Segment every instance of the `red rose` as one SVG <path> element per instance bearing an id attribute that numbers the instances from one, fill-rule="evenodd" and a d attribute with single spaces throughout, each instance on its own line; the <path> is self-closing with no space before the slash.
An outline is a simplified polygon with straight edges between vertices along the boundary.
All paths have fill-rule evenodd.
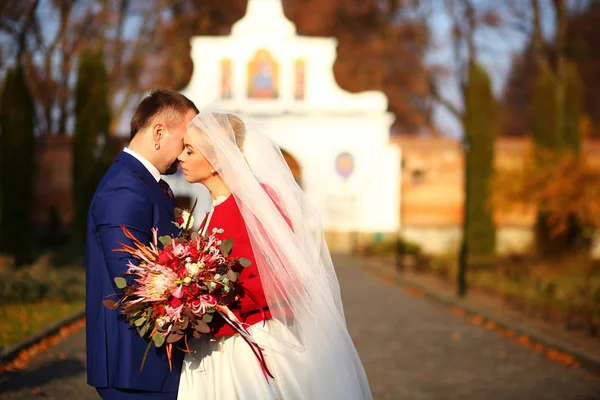
<path id="1" fill-rule="evenodd" d="M 175 297 L 172 297 L 170 301 L 170 303 L 171 307 L 176 308 L 180 307 L 183 303 L 182 300 Z"/>
<path id="2" fill-rule="evenodd" d="M 167 252 L 161 252 L 158 257 L 157 262 L 158 264 L 168 266 L 171 259 L 171 255 Z"/>
<path id="3" fill-rule="evenodd" d="M 198 307 L 200 304 L 200 299 L 194 299 L 193 301 L 192 299 L 192 304 L 194 307 Z"/>
<path id="4" fill-rule="evenodd" d="M 163 304 L 159 305 L 154 304 L 153 307 L 155 309 L 155 313 L 160 316 L 166 315 L 166 311 Z"/>
<path id="5" fill-rule="evenodd" d="M 181 225 L 185 222 L 184 221 L 183 217 L 178 217 L 177 219 L 177 223 L 180 225 Z"/>
<path id="6" fill-rule="evenodd" d="M 182 267 L 177 270 L 177 274 L 179 278 L 182 278 L 187 276 L 187 269 L 184 267 Z"/>
<path id="7" fill-rule="evenodd" d="M 199 250 L 198 250 L 194 247 L 192 247 L 189 249 L 190 257 L 195 261 L 199 258 L 200 254 Z"/>
<path id="8" fill-rule="evenodd" d="M 173 258 L 175 259 L 172 259 L 169 266 L 172 270 L 176 271 L 178 269 L 179 265 L 179 260 L 177 258 Z"/>
<path id="9" fill-rule="evenodd" d="M 190 286 L 190 290 L 193 295 L 198 295 L 199 291 L 199 288 L 197 283 L 192 283 Z"/>

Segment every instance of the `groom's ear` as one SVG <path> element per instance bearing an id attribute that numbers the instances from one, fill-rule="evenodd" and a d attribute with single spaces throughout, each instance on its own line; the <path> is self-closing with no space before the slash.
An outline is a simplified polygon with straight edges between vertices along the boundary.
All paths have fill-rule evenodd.
<path id="1" fill-rule="evenodd" d="M 152 138 L 154 143 L 159 143 L 161 139 L 165 136 L 166 132 L 166 128 L 164 124 L 159 121 L 157 121 L 153 123 L 152 128 Z"/>

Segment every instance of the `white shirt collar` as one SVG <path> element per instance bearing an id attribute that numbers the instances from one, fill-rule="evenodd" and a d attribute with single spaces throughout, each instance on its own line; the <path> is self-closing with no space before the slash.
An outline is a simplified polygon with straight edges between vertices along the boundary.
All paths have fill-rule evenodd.
<path id="1" fill-rule="evenodd" d="M 144 166 L 151 174 L 158 183 L 161 179 L 161 175 L 158 169 L 151 163 L 143 157 L 142 156 L 126 147 L 123 151 L 129 154 L 135 158 L 144 165 Z"/>

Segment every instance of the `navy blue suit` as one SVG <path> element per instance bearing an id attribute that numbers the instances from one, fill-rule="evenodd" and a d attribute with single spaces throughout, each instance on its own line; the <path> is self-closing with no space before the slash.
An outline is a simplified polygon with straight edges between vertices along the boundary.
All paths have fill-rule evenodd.
<path id="1" fill-rule="evenodd" d="M 133 259 L 128 253 L 111 251 L 119 246 L 119 242 L 131 244 L 122 231 L 121 225 L 125 226 L 143 243 L 150 243 L 152 239 L 151 228 L 158 227 L 160 236 L 177 234 L 177 230 L 173 222 L 173 205 L 151 173 L 134 157 L 123 151 L 106 173 L 98 187 L 90 205 L 88 216 L 86 244 L 86 320 L 87 372 L 88 384 L 97 388 L 102 398 L 114 400 L 134 398 L 176 399 L 184 353 L 173 349 L 173 369 L 170 373 L 167 358 L 164 349 L 151 348 L 142 372 L 139 371 L 147 343 L 125 322 L 118 320 L 119 312 L 105 308 L 102 301 L 118 291 L 113 279 L 124 274 L 128 260 Z"/>

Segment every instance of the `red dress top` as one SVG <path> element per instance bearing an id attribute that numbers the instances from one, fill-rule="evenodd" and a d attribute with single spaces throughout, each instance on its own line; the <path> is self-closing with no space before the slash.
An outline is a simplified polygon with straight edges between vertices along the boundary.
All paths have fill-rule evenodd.
<path id="1" fill-rule="evenodd" d="M 252 325 L 267 319 L 271 318 L 263 287 L 259 276 L 254 254 L 241 212 L 232 194 L 225 201 L 215 206 L 214 211 L 209 223 L 207 234 L 211 234 L 214 228 L 225 231 L 214 235 L 222 241 L 233 237 L 232 257 L 245 258 L 253 262 L 250 266 L 243 269 L 237 282 L 239 300 L 239 304 L 230 308 L 240 321 Z M 238 333 L 219 316 L 215 315 L 212 326 L 212 333 L 215 337 Z"/>

